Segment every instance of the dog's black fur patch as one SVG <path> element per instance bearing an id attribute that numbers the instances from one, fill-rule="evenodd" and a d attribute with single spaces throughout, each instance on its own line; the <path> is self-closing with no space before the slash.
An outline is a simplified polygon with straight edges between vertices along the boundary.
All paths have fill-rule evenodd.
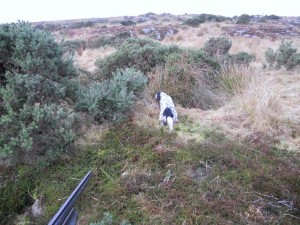
<path id="1" fill-rule="evenodd" d="M 171 109 L 168 107 L 163 111 L 163 116 L 167 118 L 169 117 L 173 118 L 174 116 L 174 114 L 173 114 Z M 165 121 L 164 125 L 168 124 L 166 122 Z"/>
<path id="2" fill-rule="evenodd" d="M 163 116 L 167 117 L 165 118 L 169 117 L 173 118 L 174 116 L 174 114 L 173 114 L 171 109 L 168 107 L 163 111 Z"/>

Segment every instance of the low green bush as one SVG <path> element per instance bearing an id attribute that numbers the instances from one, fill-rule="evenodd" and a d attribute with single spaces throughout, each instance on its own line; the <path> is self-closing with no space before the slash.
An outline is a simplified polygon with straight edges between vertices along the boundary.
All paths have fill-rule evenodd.
<path id="1" fill-rule="evenodd" d="M 279 48 L 275 51 L 270 48 L 265 52 L 266 61 L 266 67 L 267 65 L 270 69 L 271 68 L 279 69 L 283 67 L 287 69 L 287 70 L 291 70 L 300 65 L 300 53 L 297 52 L 297 49 L 292 46 L 292 41 L 282 41 L 282 42 Z"/>
<path id="2" fill-rule="evenodd" d="M 76 98 L 77 83 L 74 79 L 78 73 L 71 59 L 65 56 L 60 45 L 56 43 L 52 35 L 48 32 L 32 28 L 29 23 L 21 22 L 17 23 L 0 25 L 0 127 L 0 159 L 6 160 L 12 165 L 29 165 L 40 168 L 45 167 L 62 156 L 71 149 L 74 141 L 74 137 L 73 124 L 75 115 L 72 109 L 72 105 Z"/>
<path id="3" fill-rule="evenodd" d="M 236 54 L 229 54 L 229 51 L 232 45 L 232 43 L 228 38 L 224 37 L 212 37 L 206 42 L 205 42 L 203 50 L 207 55 L 214 58 L 223 64 L 233 64 L 244 65 L 248 65 L 253 61 L 255 60 L 255 56 L 246 52 L 240 52 Z"/>
<path id="4" fill-rule="evenodd" d="M 184 24 L 192 26 L 197 26 L 201 24 L 201 23 L 210 22 L 222 22 L 230 19 L 230 18 L 222 16 L 220 16 L 209 14 L 201 14 L 192 18 L 187 19 L 184 23 Z"/>
<path id="5" fill-rule="evenodd" d="M 100 122 L 104 120 L 104 119 L 114 121 L 120 121 L 126 117 L 130 111 L 130 109 L 133 104 L 136 97 L 140 94 L 144 87 L 147 81 L 147 77 L 141 72 L 134 69 L 127 69 L 123 70 L 121 69 L 112 74 L 112 78 L 110 80 L 106 80 L 100 83 L 93 83 L 86 86 L 82 86 L 78 96 L 79 96 L 77 107 L 79 110 L 83 110 L 88 112 L 96 121 Z"/>
<path id="6" fill-rule="evenodd" d="M 212 57 L 213 57 L 217 58 L 222 57 L 228 53 L 232 45 L 232 43 L 228 38 L 224 37 L 212 37 L 207 41 L 205 42 L 204 47 L 203 49 L 206 54 Z"/>
<path id="7" fill-rule="evenodd" d="M 131 26 L 136 24 L 134 21 L 130 20 L 124 20 L 120 22 L 122 24 L 120 25 L 127 26 Z"/>
<path id="8" fill-rule="evenodd" d="M 239 16 L 236 23 L 239 24 L 249 24 L 251 20 L 251 16 L 247 14 L 243 14 Z"/>
<path id="9" fill-rule="evenodd" d="M 167 56 L 175 52 L 182 52 L 177 46 L 165 46 L 153 41 L 149 39 L 139 39 L 129 38 L 118 50 L 107 57 L 103 59 L 97 60 L 95 64 L 97 65 L 98 71 L 96 74 L 96 79 L 103 80 L 111 78 L 112 74 L 118 69 L 124 69 L 129 67 L 133 67 L 145 73 L 151 71 L 155 66 L 164 64 Z"/>
<path id="10" fill-rule="evenodd" d="M 227 64 L 231 64 L 242 65 L 249 66 L 250 63 L 254 61 L 255 61 L 256 58 L 255 55 L 250 54 L 246 52 L 243 51 L 236 54 L 228 54 L 225 58 L 226 65 Z"/>

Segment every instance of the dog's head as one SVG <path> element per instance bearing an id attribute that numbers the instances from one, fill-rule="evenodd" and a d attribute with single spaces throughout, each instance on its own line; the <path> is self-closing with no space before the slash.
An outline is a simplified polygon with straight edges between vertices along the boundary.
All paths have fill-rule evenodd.
<path id="1" fill-rule="evenodd" d="M 161 97 L 161 92 L 157 92 L 155 95 L 155 99 L 158 101 L 160 101 Z"/>

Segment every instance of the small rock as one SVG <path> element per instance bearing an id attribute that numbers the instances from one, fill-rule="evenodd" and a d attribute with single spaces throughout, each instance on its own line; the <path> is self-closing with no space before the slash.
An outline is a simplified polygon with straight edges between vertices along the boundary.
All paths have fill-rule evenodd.
<path id="1" fill-rule="evenodd" d="M 42 215 L 43 213 L 43 209 L 42 202 L 38 199 L 36 199 L 36 200 L 32 206 L 31 207 L 33 216 L 36 217 L 38 217 Z"/>
<path id="2" fill-rule="evenodd" d="M 124 171 L 121 175 L 123 179 L 124 178 L 130 175 L 129 174 L 129 173 L 125 171 L 125 173 Z"/>

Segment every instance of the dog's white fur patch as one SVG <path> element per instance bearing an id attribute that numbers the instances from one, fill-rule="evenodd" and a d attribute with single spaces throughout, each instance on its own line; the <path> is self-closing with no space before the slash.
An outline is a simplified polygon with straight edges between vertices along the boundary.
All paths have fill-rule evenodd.
<path id="1" fill-rule="evenodd" d="M 156 100 L 159 101 L 160 105 L 160 111 L 159 120 L 162 126 L 164 125 L 168 125 L 169 129 L 169 131 L 171 131 L 173 130 L 173 126 L 178 120 L 178 115 L 173 101 L 171 97 L 164 92 L 157 92 L 155 96 Z M 168 108 L 169 108 L 173 115 L 173 119 L 171 116 L 164 116 L 164 111 Z"/>

